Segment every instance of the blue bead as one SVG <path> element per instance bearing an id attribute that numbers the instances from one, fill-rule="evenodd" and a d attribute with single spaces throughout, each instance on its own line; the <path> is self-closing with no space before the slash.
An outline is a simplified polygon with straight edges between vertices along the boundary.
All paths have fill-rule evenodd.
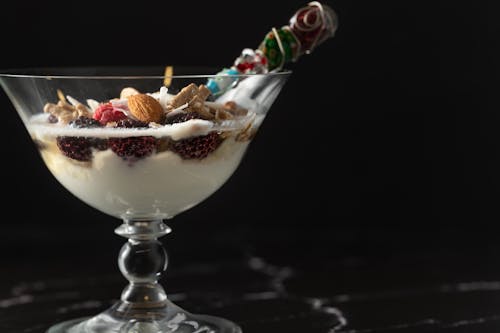
<path id="1" fill-rule="evenodd" d="M 211 91 L 213 95 L 219 94 L 224 92 L 234 84 L 238 79 L 237 77 L 230 77 L 233 75 L 238 75 L 240 74 L 238 70 L 233 68 L 226 68 L 221 71 L 217 74 L 215 78 L 208 80 L 206 86 Z"/>
<path id="2" fill-rule="evenodd" d="M 209 79 L 206 85 L 206 86 L 211 92 L 211 93 L 215 95 L 216 94 L 220 91 L 218 84 L 213 79 Z"/>
<path id="3" fill-rule="evenodd" d="M 226 70 L 225 71 L 227 75 L 238 75 L 240 74 L 238 70 L 236 69 L 231 68 Z"/>

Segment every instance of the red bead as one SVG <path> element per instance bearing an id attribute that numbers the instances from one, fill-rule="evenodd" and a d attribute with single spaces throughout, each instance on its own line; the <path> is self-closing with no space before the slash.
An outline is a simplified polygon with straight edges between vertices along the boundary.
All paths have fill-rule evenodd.
<path id="1" fill-rule="evenodd" d="M 337 18 L 335 12 L 328 6 L 313 2 L 307 6 L 298 10 L 290 21 L 290 29 L 300 43 L 301 52 L 310 52 L 318 45 L 328 38 L 332 37 L 337 27 Z"/>

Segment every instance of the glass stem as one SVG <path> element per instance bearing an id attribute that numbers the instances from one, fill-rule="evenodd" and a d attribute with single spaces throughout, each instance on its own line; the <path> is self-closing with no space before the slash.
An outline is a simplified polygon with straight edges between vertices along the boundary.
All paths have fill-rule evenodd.
<path id="1" fill-rule="evenodd" d="M 119 312 L 123 311 L 128 312 L 131 306 L 136 309 L 143 308 L 155 308 L 164 306 L 167 300 L 166 294 L 163 288 L 158 282 L 162 273 L 167 267 L 168 260 L 166 252 L 162 244 L 158 238 L 172 232 L 170 228 L 164 224 L 162 220 L 124 220 L 123 224 L 114 231 L 119 235 L 129 239 L 123 246 L 119 254 L 118 262 L 120 270 L 124 277 L 129 281 L 129 285 L 122 292 L 120 306 L 114 310 Z"/>

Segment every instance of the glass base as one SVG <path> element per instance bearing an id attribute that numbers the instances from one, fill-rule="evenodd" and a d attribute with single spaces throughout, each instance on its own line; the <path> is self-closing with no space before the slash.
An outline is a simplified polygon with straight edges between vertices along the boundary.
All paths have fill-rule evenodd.
<path id="1" fill-rule="evenodd" d="M 106 311 L 94 317 L 81 318 L 68 321 L 57 324 L 49 329 L 46 333 L 175 333 L 242 333 L 241 328 L 237 325 L 225 319 L 212 316 L 202 315 L 193 315 L 167 300 L 163 306 L 139 311 L 135 311 L 132 305 L 119 302 Z"/>

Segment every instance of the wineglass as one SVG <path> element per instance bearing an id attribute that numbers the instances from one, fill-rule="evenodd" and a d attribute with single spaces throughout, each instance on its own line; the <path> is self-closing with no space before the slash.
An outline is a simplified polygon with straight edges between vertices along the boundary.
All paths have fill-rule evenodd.
<path id="1" fill-rule="evenodd" d="M 258 128 L 292 72 L 283 70 L 261 74 L 217 74 L 217 69 L 178 67 L 112 67 L 76 68 L 46 68 L 10 70 L 0 75 L 0 82 L 15 108 L 51 174 L 72 194 L 90 206 L 122 222 L 114 231 L 127 239 L 118 256 L 119 269 L 129 283 L 122 292 L 120 300 L 104 312 L 89 318 L 80 318 L 56 324 L 47 331 L 51 333 L 88 333 L 115 332 L 125 333 L 210 332 L 236 333 L 241 331 L 238 325 L 227 320 L 213 316 L 192 314 L 171 302 L 162 286 L 158 282 L 167 265 L 167 255 L 159 239 L 172 230 L 164 223 L 201 202 L 221 187 L 236 170 Z"/>

